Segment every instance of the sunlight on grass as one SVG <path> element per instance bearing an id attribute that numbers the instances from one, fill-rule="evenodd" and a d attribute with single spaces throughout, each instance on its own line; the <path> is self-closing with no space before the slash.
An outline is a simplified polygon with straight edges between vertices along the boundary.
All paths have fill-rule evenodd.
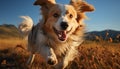
<path id="1" fill-rule="evenodd" d="M 27 40 L 25 40 L 17 38 L 12 38 L 14 39 L 0 39 L 0 49 L 12 48 L 16 46 L 17 45 L 21 45 L 25 47 L 27 44 Z"/>
<path id="2" fill-rule="evenodd" d="M 74 61 L 69 63 L 68 67 L 65 69 L 120 69 L 120 43 L 114 43 L 103 41 L 97 42 L 99 41 L 86 41 L 78 48 L 79 52 L 78 56 Z M 43 63 L 43 59 L 41 58 L 39 54 L 36 55 L 35 60 L 34 60 L 32 65 L 30 66 L 26 65 L 26 63 L 30 54 L 27 50 L 28 49 L 25 49 L 27 45 L 27 40 L 19 39 L 20 38 L 15 38 L 13 39 L 0 39 L 0 68 L 6 69 L 7 67 L 11 69 L 41 69 L 54 69 L 53 67 L 49 66 L 46 65 L 48 64 Z M 22 48 L 23 47 L 25 48 Z"/>

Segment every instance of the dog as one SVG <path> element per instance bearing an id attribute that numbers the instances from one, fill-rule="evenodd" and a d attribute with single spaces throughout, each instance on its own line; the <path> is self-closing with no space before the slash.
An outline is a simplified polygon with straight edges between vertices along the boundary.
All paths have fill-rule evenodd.
<path id="1" fill-rule="evenodd" d="M 33 61 L 36 53 L 40 54 L 44 59 L 47 64 L 51 65 L 57 69 L 65 69 L 69 63 L 69 62 L 74 60 L 74 59 L 78 54 L 78 48 L 80 45 L 84 40 L 85 27 L 85 23 L 83 22 L 86 17 L 85 12 L 90 12 L 94 11 L 94 7 L 86 2 L 81 0 L 71 0 L 69 4 L 58 4 L 54 1 L 56 0 L 36 0 L 34 4 L 34 5 L 38 5 L 41 6 L 41 10 L 42 18 L 37 25 L 33 26 L 32 22 L 33 22 L 31 18 L 26 18 L 26 16 L 23 16 L 21 17 L 25 19 L 19 26 L 20 31 L 24 33 L 22 34 L 26 33 L 26 29 L 27 30 L 28 38 L 28 49 L 31 53 L 31 55 L 28 61 L 28 64 L 31 64 Z M 29 25 L 29 21 L 31 21 L 30 23 Z M 25 26 L 23 25 L 26 24 Z"/>

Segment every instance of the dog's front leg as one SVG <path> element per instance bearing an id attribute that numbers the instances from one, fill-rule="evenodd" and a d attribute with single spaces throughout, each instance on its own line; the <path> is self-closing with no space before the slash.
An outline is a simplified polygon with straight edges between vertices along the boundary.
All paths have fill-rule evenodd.
<path id="1" fill-rule="evenodd" d="M 43 48 L 42 46 L 39 52 L 42 57 L 43 55 L 43 57 L 45 60 L 49 65 L 53 65 L 57 64 L 58 61 L 53 49 L 51 47 L 47 46 L 43 46 Z"/>
<path id="2" fill-rule="evenodd" d="M 66 54 L 62 59 L 59 64 L 57 64 L 55 68 L 58 69 L 64 69 L 68 66 L 69 62 L 73 60 L 76 56 L 78 52 L 77 51 L 74 47 L 70 47 L 72 48 L 70 49 L 69 50 Z"/>
<path id="3" fill-rule="evenodd" d="M 53 49 L 51 48 L 49 48 L 50 52 L 48 52 L 49 54 L 48 53 L 48 58 L 47 63 L 51 65 L 54 65 L 58 63 L 58 61 Z"/>

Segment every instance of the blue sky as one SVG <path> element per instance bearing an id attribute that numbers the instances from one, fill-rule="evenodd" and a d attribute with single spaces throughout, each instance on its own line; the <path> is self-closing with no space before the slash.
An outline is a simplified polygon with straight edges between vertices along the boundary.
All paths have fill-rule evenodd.
<path id="1" fill-rule="evenodd" d="M 95 11 L 91 13 L 87 13 L 87 16 L 90 18 L 87 20 L 85 20 L 86 26 L 87 24 L 87 29 L 85 30 L 90 31 L 100 31 L 105 29 L 109 29 L 118 30 L 120 31 L 120 0 L 85 0 L 89 3 L 94 5 L 96 9 Z M 21 21 L 22 19 L 19 18 L 19 16 L 26 15 L 32 17 L 33 20 L 35 24 L 38 23 L 38 22 L 40 18 L 39 6 L 34 6 L 33 4 L 35 0 L 0 0 L 0 24 L 13 24 L 17 26 Z M 59 3 L 68 4 L 70 0 L 56 0 L 58 4 Z"/>

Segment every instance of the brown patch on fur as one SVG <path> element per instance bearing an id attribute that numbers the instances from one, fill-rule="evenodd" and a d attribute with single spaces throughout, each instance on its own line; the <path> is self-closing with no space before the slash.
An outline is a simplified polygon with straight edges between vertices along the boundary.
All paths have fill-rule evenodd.
<path id="1" fill-rule="evenodd" d="M 87 16 L 83 13 L 79 12 L 77 12 L 77 18 L 76 19 L 79 24 L 81 23 L 82 19 L 85 19 L 86 17 Z"/>
<path id="2" fill-rule="evenodd" d="M 58 7 L 58 5 L 56 5 L 55 6 L 51 8 L 51 10 L 49 10 L 49 13 L 47 15 L 48 16 L 45 22 L 43 29 L 45 32 L 53 38 L 52 36 L 57 36 L 54 34 L 54 30 L 53 30 L 53 24 L 56 23 L 61 15 L 61 11 L 60 8 Z M 54 17 L 54 14 L 58 14 L 59 15 L 59 17 Z M 51 35 L 53 35 L 51 36 Z"/>
<path id="3" fill-rule="evenodd" d="M 77 14 L 73 6 L 69 6 L 68 8 L 67 6 L 66 14 L 68 17 L 70 21 L 72 18 L 76 18 L 77 16 L 76 17 Z M 71 16 L 72 16 L 72 17 L 71 18 Z"/>
<path id="4" fill-rule="evenodd" d="M 65 14 L 69 14 L 69 13 L 68 9 Z"/>

